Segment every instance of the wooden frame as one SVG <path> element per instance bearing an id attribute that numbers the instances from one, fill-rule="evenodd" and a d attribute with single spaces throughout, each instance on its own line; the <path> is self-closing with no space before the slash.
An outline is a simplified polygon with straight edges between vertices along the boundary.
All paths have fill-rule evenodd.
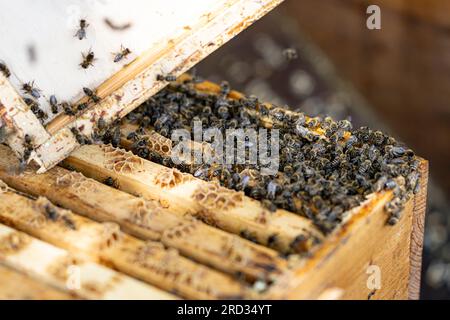
<path id="1" fill-rule="evenodd" d="M 28 172 L 16 177 L 12 157 L 0 146 L 0 175 L 9 185 L 34 196 L 48 196 L 64 207 L 76 208 L 85 215 L 100 221 L 117 221 L 141 238 L 159 240 L 167 246 L 179 249 L 186 257 L 175 256 L 177 263 L 183 268 L 176 268 L 173 264 L 159 265 L 158 272 L 173 272 L 175 268 L 181 275 L 190 263 L 203 270 L 201 280 L 176 286 L 168 279 L 148 274 L 148 270 L 130 264 L 124 251 L 136 253 L 143 242 L 125 234 L 116 233 L 121 240 L 116 240 L 103 251 L 71 245 L 64 238 L 86 238 L 84 231 L 55 229 L 51 221 L 45 228 L 29 228 L 30 215 L 39 215 L 35 208 L 36 202 L 23 197 L 6 188 L 5 204 L 16 209 L 20 208 L 28 214 L 27 219 L 19 214 L 1 213 L 0 219 L 68 250 L 84 254 L 107 265 L 188 298 L 214 298 L 221 297 L 244 298 L 258 297 L 276 299 L 416 299 L 419 295 L 420 273 L 428 171 L 428 161 L 419 158 L 420 190 L 406 203 L 397 225 L 387 225 L 388 216 L 383 208 L 393 197 L 391 190 L 371 194 L 364 203 L 346 213 L 346 219 L 332 233 L 325 236 L 307 219 L 282 209 L 269 215 L 258 201 L 252 200 L 237 192 L 220 187 L 213 182 L 208 182 L 138 157 L 125 150 L 106 145 L 92 145 L 79 148 L 61 165 L 78 172 L 69 173 L 80 178 L 69 180 L 69 189 L 54 191 L 55 184 L 67 175 L 67 170 L 56 168 L 41 176 Z M 188 217 L 195 216 L 203 221 L 201 232 L 183 242 L 163 242 L 160 231 L 140 229 L 136 221 L 126 224 L 120 215 L 130 211 L 116 211 L 107 206 L 96 209 L 93 195 L 89 200 L 75 199 L 76 196 L 87 196 L 94 191 L 104 200 L 108 195 L 121 196 L 125 192 L 135 196 L 144 197 L 144 201 L 156 201 L 157 207 L 169 217 L 181 222 Z M 260 244 L 253 247 L 258 252 L 270 253 L 273 257 L 274 251 L 261 247 L 271 245 L 276 251 L 292 253 L 284 263 L 276 264 L 279 270 L 269 270 L 270 276 L 263 281 L 256 281 L 249 269 L 239 268 L 236 261 L 228 261 L 224 270 L 215 262 L 208 262 L 208 254 L 198 257 L 191 249 L 209 234 L 226 234 L 229 239 L 235 239 L 237 235 L 249 237 Z M 97 227 L 103 225 L 70 213 L 72 219 Z M 234 270 L 248 277 L 244 279 L 222 274 L 212 269 L 215 268 L 233 274 Z M 165 260 L 161 256 L 175 251 L 159 247 L 156 260 Z M 113 185 L 122 191 L 100 186 L 108 178 L 112 178 Z M 166 145 L 160 136 L 154 135 L 163 153 Z M 274 233 L 279 238 L 275 244 L 269 240 Z M 92 243 L 100 236 L 94 233 L 89 238 Z M 212 201 L 206 201 L 207 195 L 213 193 Z M 80 177 L 81 173 L 99 182 Z M 210 268 L 202 267 L 200 263 L 210 264 Z M 241 241 L 240 249 L 249 244 Z M 189 262 L 188 258 L 197 260 L 201 263 Z M 213 289 L 211 282 L 220 286 Z M 62 194 L 68 190 L 67 198 Z M 90 205 L 94 210 L 85 209 Z"/>
<path id="2" fill-rule="evenodd" d="M 105 222 L 115 222 L 121 225 L 124 231 L 143 240 L 159 241 L 168 247 L 176 249 L 185 256 L 214 267 L 224 272 L 233 274 L 238 272 L 253 279 L 270 279 L 271 275 L 279 273 L 286 266 L 286 261 L 278 256 L 276 251 L 255 244 L 238 236 L 214 228 L 194 219 L 190 219 L 173 213 L 158 202 L 152 202 L 112 188 L 94 180 L 86 178 L 82 174 L 69 171 L 61 167 L 55 167 L 43 174 L 38 174 L 29 171 L 19 176 L 13 174 L 18 164 L 12 152 L 6 147 L 0 145 L 0 179 L 12 187 L 22 192 L 36 196 L 42 196 L 59 205 L 94 220 Z M 206 236 L 209 242 L 203 241 Z"/>
<path id="3" fill-rule="evenodd" d="M 184 29 L 183 33 L 156 47 L 150 49 L 126 67 L 105 82 L 97 88 L 97 94 L 102 100 L 82 114 L 75 118 L 62 115 L 57 118 L 44 129 L 34 115 L 30 113 L 29 108 L 12 88 L 6 78 L 2 74 L 0 80 L 0 113 L 14 131 L 8 139 L 8 143 L 18 156 L 23 155 L 23 145 L 25 133 L 29 135 L 34 139 L 35 149 L 30 158 L 39 165 L 38 173 L 45 172 L 66 157 L 79 146 L 69 128 L 73 127 L 82 128 L 81 132 L 89 137 L 100 117 L 108 123 L 121 118 L 165 86 L 168 82 L 156 80 L 159 73 L 171 74 L 177 76 L 184 72 L 278 5 L 283 0 L 227 0 L 223 7 L 214 12 L 205 15 L 197 24 Z"/>
<path id="4" fill-rule="evenodd" d="M 37 280 L 79 297 L 93 299 L 129 299 L 133 297 L 137 299 L 172 299 L 171 295 L 154 288 L 134 279 L 115 272 L 110 269 L 91 262 L 87 262 L 75 256 L 71 255 L 66 251 L 39 240 L 0 223 L 0 263 L 30 276 Z M 71 266 L 76 266 L 83 277 L 78 277 L 79 285 L 75 283 L 73 287 L 68 283 Z"/>
<path id="5" fill-rule="evenodd" d="M 173 291 L 187 298 L 205 299 L 235 297 L 251 297 L 251 291 L 238 282 L 225 275 L 189 260 L 179 255 L 177 250 L 165 248 L 161 243 L 151 241 L 145 242 L 134 238 L 120 232 L 118 226 L 112 223 L 98 223 L 54 206 L 46 199 L 31 200 L 8 189 L 4 189 L 0 196 L 0 221 L 68 251 L 77 257 L 102 263 L 112 267 L 123 273 L 159 287 L 169 292 Z"/>

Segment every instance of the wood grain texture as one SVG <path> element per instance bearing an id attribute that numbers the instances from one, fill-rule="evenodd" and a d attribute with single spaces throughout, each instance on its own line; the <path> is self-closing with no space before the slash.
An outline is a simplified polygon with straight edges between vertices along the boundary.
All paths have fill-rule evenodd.
<path id="1" fill-rule="evenodd" d="M 58 290 L 46 284 L 35 280 L 25 275 L 4 266 L 0 264 L 0 300 L 69 300 L 75 298 L 71 295 Z"/>
<path id="2" fill-rule="evenodd" d="M 12 269 L 30 276 L 37 280 L 84 299 L 174 299 L 174 296 L 127 276 L 95 263 L 83 260 L 67 251 L 42 241 L 0 223 L 0 262 Z M 74 266 L 78 269 L 76 279 L 71 278 L 71 270 Z"/>
<path id="3" fill-rule="evenodd" d="M 276 235 L 277 241 L 273 244 L 273 248 L 282 252 L 304 252 L 309 250 L 317 244 L 323 238 L 323 234 L 314 225 L 311 220 L 281 209 L 271 213 L 259 202 L 246 196 L 242 193 L 222 187 L 216 183 L 208 182 L 178 171 L 138 157 L 122 149 L 110 146 L 88 145 L 80 148 L 64 161 L 62 165 L 71 167 L 96 180 L 103 181 L 108 177 L 113 177 L 119 184 L 119 188 L 134 195 L 166 203 L 170 211 L 183 216 L 192 216 L 220 229 L 237 234 L 248 233 L 254 241 L 266 246 L 271 235 Z M 262 215 L 266 219 L 260 219 Z"/>
<path id="4" fill-rule="evenodd" d="M 409 201 L 403 212 L 400 221 L 394 227 L 386 224 L 388 217 L 383 208 L 386 203 L 391 197 L 391 193 L 383 193 L 375 196 L 364 204 L 352 218 L 335 233 L 330 236 L 318 252 L 313 255 L 311 259 L 285 278 L 280 280 L 268 295 L 280 299 L 318 299 L 324 291 L 331 287 L 341 288 L 343 292 L 340 299 L 407 299 L 410 266 L 409 253 L 410 238 L 412 223 L 413 200 Z M 381 279 L 381 285 L 379 289 L 374 289 L 368 285 L 369 276 L 368 271 L 369 266 L 379 267 Z"/>
<path id="5" fill-rule="evenodd" d="M 427 196 L 428 170 L 428 161 L 423 160 L 419 169 L 421 175 L 420 182 L 420 192 L 414 197 L 413 218 L 410 245 L 410 273 L 408 298 L 415 300 L 419 299 L 420 295 L 421 271 L 422 269 L 422 258 L 424 234 L 425 216 L 426 212 Z"/>
<path id="6" fill-rule="evenodd" d="M 20 175 L 14 174 L 17 161 L 11 151 L 5 146 L 0 146 L 0 178 L 12 188 L 37 197 L 42 196 L 47 198 L 55 204 L 97 221 L 108 222 L 117 222 L 125 232 L 144 240 L 159 241 L 168 247 L 179 250 L 184 256 L 208 265 L 227 273 L 233 274 L 240 273 L 252 279 L 268 279 L 282 272 L 287 262 L 280 257 L 276 251 L 256 244 L 233 234 L 225 232 L 194 219 L 190 219 L 173 213 L 158 202 L 146 200 L 107 186 L 95 180 L 84 177 L 81 173 L 75 173 L 60 167 L 55 167 L 43 174 L 37 174 L 29 170 Z"/>
<path id="7" fill-rule="evenodd" d="M 54 206 L 46 199 L 31 200 L 12 191 L 6 191 L 0 194 L 0 221 L 35 237 L 68 251 L 75 256 L 115 269 L 122 273 L 150 284 L 147 287 L 155 291 L 156 296 L 166 297 L 165 292 L 176 292 L 181 296 L 193 299 L 224 299 L 231 297 L 246 297 L 246 293 L 251 294 L 245 285 L 226 275 L 180 256 L 177 250 L 165 248 L 162 243 L 150 241 L 146 242 L 139 240 L 121 232 L 118 225 L 111 223 L 98 223 Z M 30 261 L 31 265 L 38 261 Z"/>

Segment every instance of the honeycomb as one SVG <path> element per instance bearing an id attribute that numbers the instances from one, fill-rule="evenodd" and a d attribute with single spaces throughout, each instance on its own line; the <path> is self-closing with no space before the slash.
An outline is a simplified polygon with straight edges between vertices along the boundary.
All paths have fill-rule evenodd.
<path id="1" fill-rule="evenodd" d="M 222 187 L 217 183 L 212 183 L 210 184 L 201 184 L 193 194 L 192 198 L 196 201 L 203 207 L 208 210 L 212 210 L 216 209 L 223 210 L 228 210 L 236 207 L 241 204 L 244 198 L 244 192 L 238 192 Z"/>
<path id="2" fill-rule="evenodd" d="M 150 150 L 154 150 L 155 152 L 160 153 L 165 156 L 170 156 L 172 151 L 172 142 L 170 139 L 163 137 L 165 136 L 160 135 L 155 132 L 152 132 L 148 135 L 147 135 L 143 137 L 147 139 L 147 146 Z"/>
<path id="3" fill-rule="evenodd" d="M 155 184 L 165 189 L 170 189 L 190 180 L 191 178 L 190 176 L 183 173 L 176 169 L 172 169 L 168 170 L 164 169 L 158 172 L 155 178 Z"/>
<path id="4" fill-rule="evenodd" d="M 130 152 L 120 149 L 115 148 L 110 145 L 102 146 L 102 148 L 105 155 L 105 159 L 104 163 L 105 167 L 109 170 L 113 170 L 116 174 L 130 174 L 138 172 L 142 168 L 143 164 L 143 160 L 141 158 L 134 155 Z"/>

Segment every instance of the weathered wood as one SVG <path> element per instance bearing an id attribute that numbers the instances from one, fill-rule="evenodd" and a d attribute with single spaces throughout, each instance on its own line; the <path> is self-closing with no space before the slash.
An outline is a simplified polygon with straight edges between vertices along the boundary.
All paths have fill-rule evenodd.
<path id="1" fill-rule="evenodd" d="M 408 288 L 410 268 L 410 254 L 409 249 L 412 226 L 413 200 L 408 201 L 399 223 L 393 226 L 387 225 L 387 216 L 384 210 L 384 206 L 391 197 L 391 193 L 387 192 L 378 195 L 374 195 L 360 207 L 348 222 L 343 225 L 341 229 L 329 236 L 320 249 L 307 261 L 275 285 L 268 294 L 269 297 L 287 299 L 314 299 L 320 296 L 323 291 L 330 287 L 337 287 L 343 290 L 342 299 L 408 299 Z M 380 278 L 380 288 L 376 287 L 377 283 L 372 281 L 378 271 Z"/>
<path id="2" fill-rule="evenodd" d="M 6 147 L 0 145 L 0 178 L 10 186 L 20 191 L 36 196 L 44 196 L 54 203 L 95 220 L 106 222 L 111 221 L 119 223 L 123 230 L 141 239 L 160 241 L 165 245 L 179 250 L 184 255 L 228 273 L 240 273 L 254 279 L 269 279 L 280 273 L 286 266 L 286 261 L 280 257 L 276 251 L 255 244 L 236 235 L 225 232 L 207 225 L 197 220 L 187 218 L 173 213 L 166 209 L 159 202 L 151 201 L 136 197 L 85 177 L 81 173 L 72 172 L 60 167 L 55 167 L 47 172 L 39 175 L 29 170 L 20 175 L 15 174 L 18 163 L 11 151 Z"/>
<path id="3" fill-rule="evenodd" d="M 176 292 L 185 297 L 201 299 L 249 297 L 251 292 L 238 282 L 218 272 L 179 256 L 177 250 L 164 248 L 161 243 L 152 241 L 144 242 L 122 233 L 117 225 L 113 223 L 98 223 L 54 206 L 45 197 L 34 201 L 17 194 L 9 189 L 4 189 L 0 196 L 0 221 L 48 242 L 68 250 L 78 256 L 111 266 L 122 272 L 171 292 Z"/>
<path id="4" fill-rule="evenodd" d="M 20 273 L 0 264 L 0 300 L 69 300 L 75 297 L 56 289 L 44 283 L 37 281 L 26 275 Z"/>
<path id="5" fill-rule="evenodd" d="M 0 117 L 11 132 L 7 137 L 7 142 L 15 152 L 17 157 L 23 156 L 25 135 L 32 137 L 36 145 L 44 143 L 50 136 L 30 109 L 16 91 L 5 76 L 0 71 Z"/>
<path id="6" fill-rule="evenodd" d="M 246 197 L 243 193 L 230 190 L 194 177 L 140 158 L 124 150 L 107 146 L 90 145 L 84 146 L 73 153 L 63 164 L 71 167 L 81 172 L 85 175 L 100 181 L 110 177 L 118 181 L 120 189 L 136 195 L 164 202 L 170 211 L 182 215 L 188 215 L 196 217 L 207 223 L 233 233 L 249 235 L 260 244 L 267 244 L 271 236 L 275 236 L 277 240 L 273 245 L 274 248 L 284 252 L 288 251 L 301 252 L 308 251 L 323 238 L 323 234 L 307 219 L 281 209 L 271 213 L 257 201 Z"/>
<path id="7" fill-rule="evenodd" d="M 419 171 L 421 175 L 420 182 L 420 189 L 419 193 L 415 195 L 412 216 L 412 226 L 410 244 L 410 273 L 409 278 L 408 299 L 417 300 L 420 296 L 421 275 L 422 267 L 422 258 L 424 235 L 425 216 L 426 212 L 428 176 L 428 161 L 423 160 L 419 168 Z"/>
<path id="8" fill-rule="evenodd" d="M 86 262 L 62 249 L 56 247 L 13 229 L 0 223 L 0 263 L 26 274 L 38 280 L 81 298 L 96 299 L 174 299 L 171 295 L 107 268 L 91 262 Z M 71 279 L 72 270 L 75 278 Z"/>

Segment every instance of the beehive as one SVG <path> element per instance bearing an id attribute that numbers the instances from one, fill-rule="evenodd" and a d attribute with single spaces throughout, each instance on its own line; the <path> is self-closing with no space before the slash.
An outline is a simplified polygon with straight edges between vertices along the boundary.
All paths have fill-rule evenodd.
<path id="1" fill-rule="evenodd" d="M 288 299 L 306 298 L 375 299 L 417 299 L 419 291 L 423 227 L 427 181 L 427 161 L 417 158 L 416 164 L 420 179 L 416 192 L 395 215 L 395 225 L 387 224 L 391 217 L 384 209 L 392 200 L 394 191 L 382 189 L 365 196 L 365 200 L 350 210 L 341 214 L 342 219 L 327 233 L 318 227 L 317 222 L 301 214 L 268 207 L 266 202 L 253 199 L 246 193 L 221 186 L 219 180 L 206 177 L 202 180 L 189 173 L 151 161 L 128 150 L 137 151 L 129 137 L 135 125 L 127 119 L 122 122 L 118 148 L 108 144 L 86 145 L 77 150 L 60 165 L 38 176 L 31 167 L 21 174 L 18 161 L 7 147 L 0 146 L 0 179 L 4 182 L 0 194 L 0 261 L 19 277 L 29 276 L 22 289 L 33 296 L 33 286 L 51 286 L 66 295 L 79 298 L 127 298 L 131 288 L 139 287 L 137 298 L 194 298 L 244 299 L 265 298 Z M 150 150 L 164 158 L 175 145 L 156 130 L 139 131 Z M 90 279 L 77 288 L 67 287 L 67 267 L 78 267 L 82 275 L 91 273 L 106 274 L 101 282 Z M 193 85 L 197 93 L 219 95 L 220 87 L 206 82 Z M 255 108 L 255 116 L 261 118 L 260 126 L 277 127 L 272 118 Z M 380 285 L 375 287 L 370 283 L 373 267 L 380 271 Z M 241 99 L 241 93 L 226 91 L 227 99 Z M 4 297 L 10 294 L 6 286 L 0 286 L 0 291 Z M 311 134 L 324 135 L 318 126 Z M 31 259 L 37 251 L 42 252 L 40 259 Z M 205 147 L 193 143 L 193 148 Z M 180 83 L 188 80 L 182 76 Z"/>

